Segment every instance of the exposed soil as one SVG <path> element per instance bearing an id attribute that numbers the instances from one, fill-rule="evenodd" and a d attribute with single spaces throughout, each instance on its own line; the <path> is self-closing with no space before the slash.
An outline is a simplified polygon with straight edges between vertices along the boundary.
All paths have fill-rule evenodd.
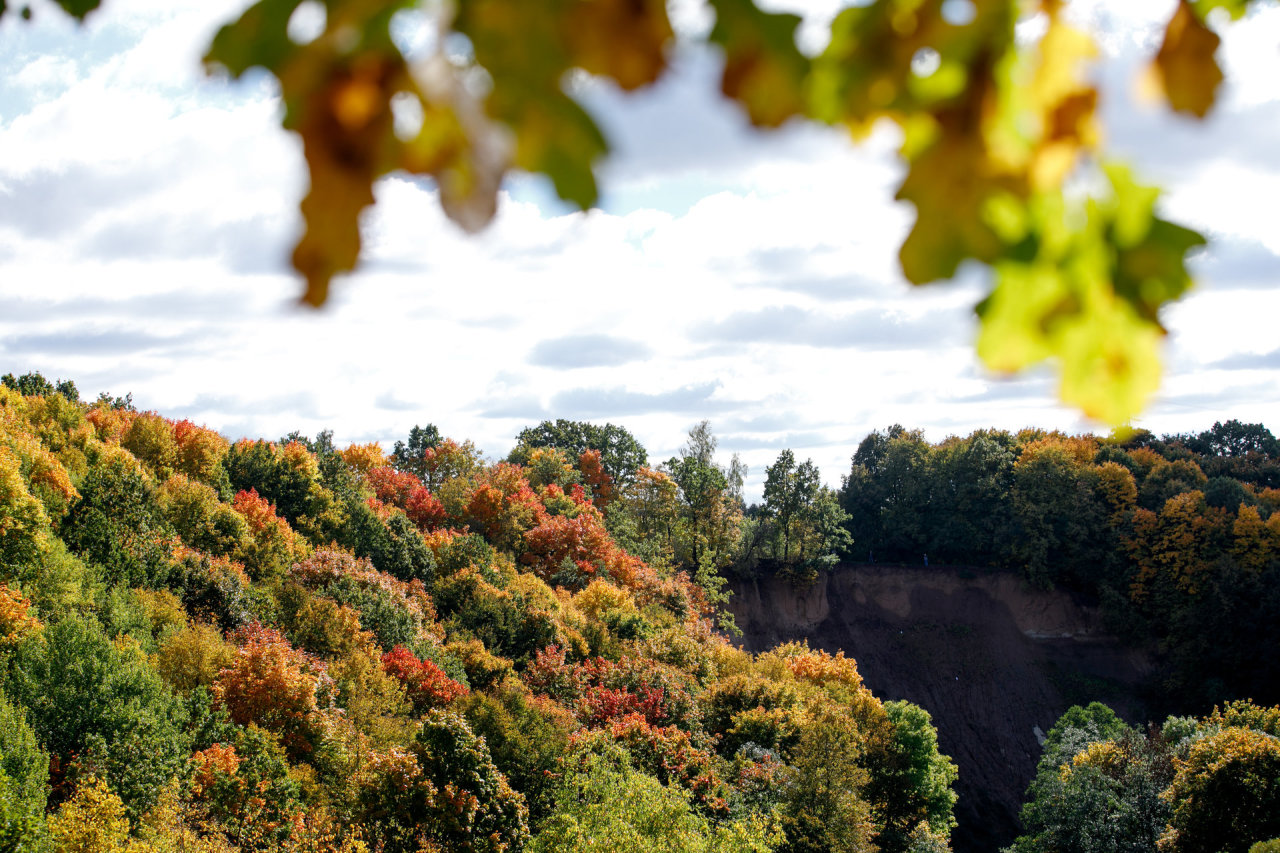
<path id="1" fill-rule="evenodd" d="M 945 567 L 923 568 L 850 565 L 821 576 L 813 586 L 800 590 L 777 578 L 737 583 L 729 607 L 744 635 L 738 640 L 750 651 L 761 651 L 785 641 L 801 639 L 830 652 L 841 650 L 855 659 L 865 682 L 881 700 L 906 699 L 929 711 L 938 730 L 940 747 L 960 769 L 953 849 L 958 853 L 994 852 L 1019 834 L 1018 810 L 1040 754 L 1039 738 L 1070 705 L 1103 700 L 1129 721 L 1146 719 L 1137 697 L 1139 683 L 1151 668 L 1147 658 L 1103 633 L 1097 610 L 1063 592 L 1034 590 L 1013 574 L 982 574 Z"/>

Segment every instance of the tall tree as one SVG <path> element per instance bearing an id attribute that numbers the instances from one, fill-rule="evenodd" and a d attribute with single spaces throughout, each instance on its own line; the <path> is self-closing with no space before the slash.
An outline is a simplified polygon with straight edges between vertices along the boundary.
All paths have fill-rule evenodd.
<path id="1" fill-rule="evenodd" d="M 728 562 L 737 538 L 742 509 L 734 499 L 735 486 L 730 481 L 730 472 L 716 463 L 714 458 L 718 443 L 707 420 L 702 420 L 690 430 L 687 443 L 680 449 L 680 455 L 669 459 L 664 467 L 678 487 L 682 506 L 682 531 L 677 557 L 684 566 L 692 571 L 717 569 Z"/>
<path id="2" fill-rule="evenodd" d="M 517 436 L 517 444 L 526 448 L 549 447 L 560 449 L 572 460 L 579 460 L 585 451 L 593 450 L 599 452 L 601 465 L 615 484 L 624 489 L 634 481 L 636 471 L 648 464 L 647 450 L 626 428 L 607 423 L 602 426 L 587 422 L 558 419 L 544 421 L 536 426 L 523 429 Z"/>
<path id="3" fill-rule="evenodd" d="M 393 464 L 396 469 L 414 474 L 421 480 L 427 480 L 427 469 L 426 460 L 427 452 L 436 448 L 441 444 L 442 438 L 437 428 L 432 424 L 428 424 L 425 428 L 417 425 L 411 428 L 407 442 L 396 441 L 392 455 Z"/>
<path id="4" fill-rule="evenodd" d="M 780 454 L 774 464 L 766 468 L 766 480 L 763 492 L 765 512 L 777 521 L 778 531 L 783 543 L 782 556 L 783 563 L 789 563 L 791 559 L 791 547 L 794 540 L 801 537 L 801 527 L 809 521 L 817 500 L 821 485 L 819 472 L 811 459 L 798 464 L 791 449 L 785 449 Z"/>

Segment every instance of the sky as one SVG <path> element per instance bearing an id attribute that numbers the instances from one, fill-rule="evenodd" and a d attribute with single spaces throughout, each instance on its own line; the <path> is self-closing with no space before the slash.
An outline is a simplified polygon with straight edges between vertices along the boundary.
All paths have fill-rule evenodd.
<path id="1" fill-rule="evenodd" d="M 106 0 L 82 27 L 37 1 L 31 23 L 9 14 L 0 25 L 0 371 L 74 379 L 85 399 L 131 392 L 138 407 L 204 423 L 233 439 L 333 429 L 337 443 L 379 441 L 387 451 L 416 424 L 435 423 L 445 435 L 473 440 L 491 459 L 506 456 L 521 428 L 558 417 L 624 425 L 661 461 L 675 453 L 698 420 L 710 420 L 724 462 L 736 451 L 750 467 L 746 496 L 758 498 L 766 469 L 784 447 L 815 461 L 835 487 L 864 435 L 894 423 L 922 429 L 931 441 L 985 427 L 1104 430 L 1056 402 L 1056 380 L 1047 368 L 1009 379 L 988 373 L 973 355 L 973 305 L 982 297 L 985 272 L 969 268 L 953 283 L 911 289 L 895 259 L 912 211 L 891 199 L 901 173 L 893 130 L 881 127 L 859 147 L 838 130 L 796 124 L 761 133 L 717 93 L 720 57 L 682 41 L 663 82 L 631 96 L 588 78 L 575 91 L 615 146 L 601 171 L 600 207 L 575 213 L 555 200 L 547 182 L 518 174 L 507 181 L 496 220 L 478 236 L 467 236 L 443 216 L 430 185 L 391 176 L 376 187 L 377 205 L 364 220 L 364 266 L 338 281 L 326 309 L 298 308 L 301 285 L 286 263 L 301 226 L 296 204 L 307 186 L 300 143 L 279 127 L 280 106 L 272 80 L 260 74 L 237 82 L 206 77 L 198 61 L 217 26 L 239 14 L 245 0 Z M 1165 379 L 1158 397 L 1135 423 L 1159 433 L 1198 431 L 1230 417 L 1280 428 L 1280 4 L 1262 3 L 1245 21 L 1221 29 L 1227 84 L 1212 119 L 1201 126 L 1134 97 L 1134 81 L 1156 47 L 1171 1 L 1071 2 L 1071 11 L 1103 44 L 1103 108 L 1109 143 L 1143 178 L 1166 187 L 1162 214 L 1210 234 L 1212 246 L 1193 261 L 1199 288 L 1166 313 Z M 806 15 L 800 44 L 812 50 L 840 2 L 770 2 Z M 705 33 L 710 17 L 698 0 L 679 0 L 670 7 L 681 33 Z"/>

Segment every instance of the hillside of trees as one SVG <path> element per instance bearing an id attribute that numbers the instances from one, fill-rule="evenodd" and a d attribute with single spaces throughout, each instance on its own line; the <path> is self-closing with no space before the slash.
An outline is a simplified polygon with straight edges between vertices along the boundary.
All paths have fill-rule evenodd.
<path id="1" fill-rule="evenodd" d="M 471 444 L 418 427 L 388 455 L 376 445 L 336 447 L 328 434 L 230 442 L 206 427 L 135 410 L 129 397 L 81 403 L 73 383 L 5 376 L 0 407 L 0 851 L 406 851 L 762 851 L 944 850 L 952 822 L 954 767 L 938 750 L 929 714 L 905 702 L 882 703 L 864 687 L 853 661 L 793 643 L 753 657 L 731 645 L 712 624 L 720 589 L 715 573 L 738 543 L 740 472 L 715 465 L 710 430 L 697 428 L 681 456 L 655 469 L 626 430 L 564 422 L 527 429 L 509 460 L 490 462 Z"/>
<path id="2" fill-rule="evenodd" d="M 798 584 L 850 554 L 908 562 L 921 557 L 1022 571 L 1031 580 L 1100 596 L 1136 641 L 1162 644 L 1162 697 L 1184 691 L 1179 707 L 1245 696 L 1275 702 L 1276 571 L 1280 571 L 1280 476 L 1274 439 L 1264 428 L 1230 423 L 1196 436 L 1110 440 L 1036 432 L 979 434 L 934 445 L 899 427 L 866 438 L 840 491 L 821 485 L 815 466 L 784 450 L 767 471 L 762 504 L 744 506 L 740 462 L 718 463 L 710 425 L 698 424 L 677 456 L 656 465 L 625 428 L 556 420 L 524 429 L 507 460 L 487 461 L 475 445 L 417 426 L 388 453 L 375 444 L 338 447 L 329 434 L 231 442 L 204 426 L 136 410 L 130 396 L 82 402 L 73 383 L 27 374 L 0 385 L 0 851 L 367 851 L 778 851 L 947 851 L 957 778 L 924 708 L 871 695 L 851 658 L 792 643 L 753 656 L 731 644 L 732 625 L 719 613 L 725 574 L 780 573 Z M 1174 724 L 1179 737 L 1097 723 L 1092 741 L 1052 734 L 1032 801 L 1062 805 L 1053 785 L 1074 785 L 1067 770 L 1115 775 L 1115 802 L 1157 797 L 1162 849 L 1194 851 L 1195 813 L 1206 796 L 1253 785 L 1264 813 L 1280 813 L 1280 771 L 1271 765 L 1277 711 L 1241 703 Z M 1230 850 L 1280 833 L 1269 824 L 1235 820 Z M 1074 817 L 1030 811 L 1028 831 Z"/>

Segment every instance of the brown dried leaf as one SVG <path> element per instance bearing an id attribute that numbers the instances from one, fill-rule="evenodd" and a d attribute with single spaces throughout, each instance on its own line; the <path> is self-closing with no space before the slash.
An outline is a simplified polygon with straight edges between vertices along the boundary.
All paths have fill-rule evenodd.
<path id="1" fill-rule="evenodd" d="M 631 90 L 656 81 L 666 67 L 665 47 L 673 35 L 664 0 L 585 0 L 571 6 L 571 11 L 561 19 L 564 40 L 574 64 L 587 71 L 613 78 L 623 89 Z"/>
<path id="2" fill-rule="evenodd" d="M 355 268 L 361 246 L 358 222 L 359 213 L 374 202 L 372 183 L 386 171 L 386 139 L 393 138 L 390 100 L 403 78 L 403 64 L 390 56 L 367 55 L 352 67 L 328 66 L 328 80 L 313 89 L 298 106 L 296 130 L 302 138 L 312 186 L 301 204 L 306 230 L 292 254 L 293 265 L 308 282 L 302 301 L 316 307 L 325 304 L 332 276 Z"/>
<path id="3" fill-rule="evenodd" d="M 1215 57 L 1221 38 L 1205 25 L 1186 0 L 1182 0 L 1166 28 L 1164 41 L 1154 60 L 1154 68 L 1171 107 L 1175 110 L 1203 118 L 1213 106 L 1217 89 L 1224 77 Z"/>

